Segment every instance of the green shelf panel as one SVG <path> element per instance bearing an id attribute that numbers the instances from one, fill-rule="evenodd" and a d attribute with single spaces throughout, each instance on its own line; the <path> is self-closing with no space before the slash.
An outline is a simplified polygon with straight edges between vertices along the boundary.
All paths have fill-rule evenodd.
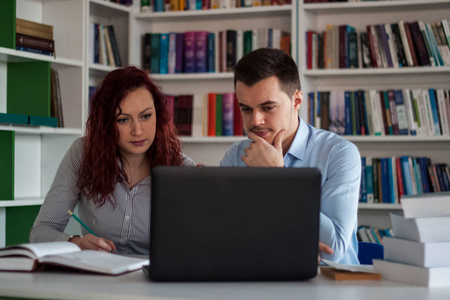
<path id="1" fill-rule="evenodd" d="M 0 3 L 0 47 L 4 47 L 14 49 L 16 48 L 15 42 L 16 28 L 16 0 L 1 0 Z"/>
<path id="2" fill-rule="evenodd" d="M 50 62 L 37 61 L 33 62 L 7 63 L 7 113 L 22 114 L 46 117 L 51 117 L 50 100 L 51 79 L 50 74 L 51 66 Z"/>
<path id="3" fill-rule="evenodd" d="M 0 131 L 0 182 L 0 200 L 14 200 L 14 176 L 15 136 L 15 131 Z"/>
<path id="4" fill-rule="evenodd" d="M 29 243 L 30 231 L 38 214 L 40 209 L 40 205 L 35 206 L 6 207 L 6 238 L 5 242 L 6 246 L 24 243 Z"/>

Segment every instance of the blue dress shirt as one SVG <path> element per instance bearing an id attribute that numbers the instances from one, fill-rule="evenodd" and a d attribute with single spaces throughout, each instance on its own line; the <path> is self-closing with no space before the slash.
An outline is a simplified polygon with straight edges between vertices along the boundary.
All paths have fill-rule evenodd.
<path id="1" fill-rule="evenodd" d="M 357 233 L 357 216 L 361 169 L 361 163 L 359 151 L 355 145 L 336 134 L 323 130 L 317 129 L 307 124 L 300 118 L 299 128 L 289 149 L 284 158 L 284 167 L 318 167 L 322 173 L 322 186 L 319 240 L 333 249 L 334 253 L 330 255 L 321 253 L 322 258 L 345 264 L 359 264 L 357 256 L 358 250 Z M 240 159 L 251 140 L 249 139 L 234 143 L 226 153 L 221 162 L 220 166 L 227 166 L 246 167 L 245 163 Z"/>

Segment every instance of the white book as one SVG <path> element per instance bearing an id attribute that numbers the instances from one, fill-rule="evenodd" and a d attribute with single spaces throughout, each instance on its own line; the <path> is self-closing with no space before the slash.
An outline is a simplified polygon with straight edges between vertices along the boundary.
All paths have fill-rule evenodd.
<path id="1" fill-rule="evenodd" d="M 238 62 L 243 56 L 244 48 L 243 35 L 243 31 L 241 30 L 237 30 L 236 33 L 236 62 Z"/>
<path id="2" fill-rule="evenodd" d="M 450 133 L 450 126 L 448 117 L 447 106 L 445 102 L 446 101 L 443 89 L 438 89 L 436 90 L 437 100 L 437 104 L 440 115 L 440 119 L 442 130 L 442 134 L 445 135 L 449 135 Z"/>
<path id="3" fill-rule="evenodd" d="M 430 23 L 427 23 L 423 25 L 425 25 L 425 29 L 427 34 L 430 45 L 429 45 L 432 52 L 434 56 L 436 65 L 439 66 L 444 66 L 444 64 L 442 56 L 439 50 L 437 42 L 433 33 L 433 31 Z"/>
<path id="4" fill-rule="evenodd" d="M 450 216 L 444 217 L 416 218 L 406 218 L 400 213 L 390 213 L 390 217 L 395 237 L 408 240 L 427 243 L 430 242 L 450 242 L 450 225 Z"/>
<path id="5" fill-rule="evenodd" d="M 409 89 L 404 89 L 403 92 L 402 90 L 405 107 L 406 119 L 408 123 L 408 131 L 409 135 L 417 135 L 417 121 L 415 117 L 414 116 L 415 114 L 414 109 L 414 104 L 410 96 L 411 92 Z"/>
<path id="6" fill-rule="evenodd" d="M 450 256 L 447 254 L 450 253 L 450 242 L 445 242 L 425 243 L 406 240 L 387 236 L 383 238 L 384 250 L 384 259 L 417 266 L 426 267 L 450 267 Z"/>
<path id="7" fill-rule="evenodd" d="M 96 24 L 94 23 L 90 23 L 89 26 L 89 63 L 93 64 L 95 59 L 95 28 Z"/>
<path id="8" fill-rule="evenodd" d="M 399 68 L 399 64 L 397 54 L 397 47 L 395 44 L 392 31 L 391 26 L 389 23 L 385 23 L 387 24 L 384 24 L 387 38 L 388 42 L 389 50 L 390 52 L 393 65 L 393 68 Z M 382 26 L 383 26 L 383 24 L 379 25 Z"/>
<path id="9" fill-rule="evenodd" d="M 99 29 L 99 63 L 105 65 L 109 65 L 108 60 L 106 45 L 106 43 L 104 31 L 104 25 L 100 24 Z"/>
<path id="10" fill-rule="evenodd" d="M 370 96 L 370 104 L 372 108 L 373 130 L 374 134 L 377 135 L 385 135 L 384 126 L 382 116 L 380 100 L 378 91 L 374 90 L 370 90 L 369 92 Z"/>
<path id="11" fill-rule="evenodd" d="M 436 135 L 435 134 L 435 124 L 433 120 L 433 116 L 430 99 L 429 92 L 427 89 L 423 89 L 425 90 L 422 90 L 422 101 L 425 111 L 426 118 L 427 122 L 427 135 L 432 136 Z"/>
<path id="12" fill-rule="evenodd" d="M 192 137 L 200 137 L 202 136 L 203 112 L 202 108 L 203 106 L 203 99 L 204 99 L 203 95 L 199 94 L 195 94 L 194 93 L 193 98 L 192 125 Z"/>
<path id="13" fill-rule="evenodd" d="M 273 36 L 272 45 L 273 48 L 280 49 L 281 43 L 281 30 L 279 29 L 275 29 L 275 27 L 272 31 Z"/>
<path id="14" fill-rule="evenodd" d="M 415 171 L 413 163 L 413 159 L 410 155 L 408 158 L 408 162 L 411 179 L 412 187 L 412 193 L 414 194 L 418 194 L 417 180 L 416 178 Z"/>
<path id="15" fill-rule="evenodd" d="M 414 101 L 418 104 L 417 105 L 419 114 L 420 124 L 418 121 L 420 135 L 423 136 L 427 136 L 428 134 L 428 121 L 426 111 L 425 103 L 424 103 L 422 90 L 413 90 Z"/>
<path id="16" fill-rule="evenodd" d="M 312 33 L 311 38 L 312 48 L 311 46 L 312 67 L 313 70 L 318 68 L 317 65 L 317 50 L 318 42 L 317 33 Z"/>
<path id="17" fill-rule="evenodd" d="M 23 271 L 34 271 L 39 269 L 44 265 L 56 265 L 91 272 L 116 275 L 140 269 L 144 265 L 149 265 L 149 259 L 143 259 L 90 250 L 81 250 L 76 244 L 69 242 L 47 242 L 49 243 L 25 244 L 11 246 L 0 249 L 0 270 Z"/>
<path id="18" fill-rule="evenodd" d="M 253 29 L 252 32 L 252 51 L 258 49 L 259 47 L 258 30 L 259 29 Z"/>
<path id="19" fill-rule="evenodd" d="M 168 73 L 171 74 L 175 74 L 176 60 L 176 33 L 172 32 L 170 34 L 169 32 L 169 37 L 168 56 Z"/>
<path id="20" fill-rule="evenodd" d="M 366 114 L 367 118 L 368 132 L 371 134 L 369 135 L 374 135 L 373 128 L 373 115 L 371 101 L 370 95 L 369 91 L 365 90 L 364 92 L 364 96 L 366 107 Z M 344 103 L 344 111 L 345 109 L 345 102 Z M 344 129 L 345 131 L 345 127 L 344 126 Z M 345 97 L 344 100 L 345 101 Z M 345 122 L 344 125 L 345 126 Z"/>
<path id="21" fill-rule="evenodd" d="M 374 259 L 373 262 L 373 268 L 375 272 L 380 273 L 383 280 L 390 280 L 416 285 L 431 287 L 437 287 L 450 286 L 450 267 L 441 267 L 431 268 L 421 267 L 384 260 Z"/>
<path id="22" fill-rule="evenodd" d="M 402 20 L 401 19 L 398 23 L 398 25 L 400 33 L 402 43 L 406 57 L 406 59 L 409 67 L 414 65 L 414 63 L 412 59 L 411 52 L 406 34 L 406 32 L 404 26 L 404 21 Z"/>
<path id="23" fill-rule="evenodd" d="M 430 193 L 415 195 L 402 195 L 401 202 L 405 218 L 418 218 L 435 217 L 450 216 L 450 192 L 441 192 L 437 193 Z"/>

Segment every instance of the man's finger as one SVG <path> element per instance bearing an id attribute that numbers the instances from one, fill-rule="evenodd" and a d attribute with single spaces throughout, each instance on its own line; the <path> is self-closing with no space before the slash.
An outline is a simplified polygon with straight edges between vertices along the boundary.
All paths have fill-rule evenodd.
<path id="1" fill-rule="evenodd" d="M 278 150 L 282 150 L 282 145 L 283 139 L 285 132 L 285 130 L 280 130 L 275 137 L 273 142 L 273 146 Z"/>

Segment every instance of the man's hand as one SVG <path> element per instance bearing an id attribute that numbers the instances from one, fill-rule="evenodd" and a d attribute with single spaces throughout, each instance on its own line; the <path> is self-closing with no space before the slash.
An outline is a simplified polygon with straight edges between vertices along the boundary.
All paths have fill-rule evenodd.
<path id="1" fill-rule="evenodd" d="M 322 261 L 321 260 L 320 252 L 323 252 L 330 255 L 334 253 L 333 252 L 332 248 L 321 242 L 319 242 L 319 249 L 318 262 Z"/>
<path id="2" fill-rule="evenodd" d="M 252 132 L 249 132 L 248 136 L 252 141 L 247 148 L 244 149 L 245 155 L 240 156 L 242 160 L 247 166 L 254 167 L 283 167 L 284 165 L 282 144 L 283 138 L 285 131 L 281 130 L 282 131 L 278 132 L 274 139 L 273 145 L 271 145 L 266 141 L 262 138 Z"/>
<path id="3" fill-rule="evenodd" d="M 116 249 L 116 248 L 113 242 L 109 240 L 102 238 L 97 237 L 91 234 L 89 234 L 83 237 L 77 236 L 73 237 L 68 241 L 75 244 L 81 248 L 83 250 L 94 250 L 103 252 L 114 253 Z"/>

